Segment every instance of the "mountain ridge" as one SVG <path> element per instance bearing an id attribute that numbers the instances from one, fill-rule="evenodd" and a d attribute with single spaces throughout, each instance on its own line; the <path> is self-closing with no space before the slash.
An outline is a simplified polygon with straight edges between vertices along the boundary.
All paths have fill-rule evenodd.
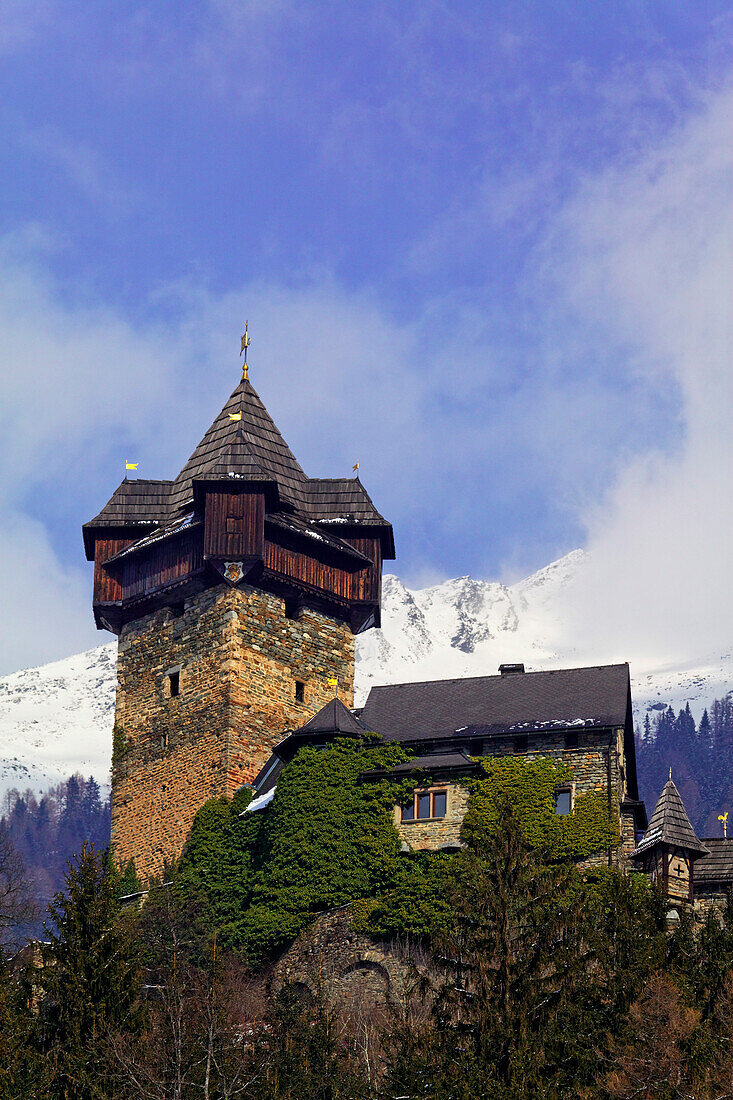
<path id="1" fill-rule="evenodd" d="M 613 663 L 612 659 L 599 661 L 576 645 L 569 624 L 574 588 L 588 559 L 587 552 L 578 549 L 513 584 L 462 577 L 410 590 L 397 576 L 387 574 L 383 580 L 383 626 L 357 638 L 356 703 L 361 704 L 374 684 L 495 674 L 502 662 L 522 662 L 529 669 Z M 43 791 L 75 772 L 94 776 L 103 787 L 108 786 L 114 710 L 116 642 L 110 642 L 86 652 L 0 678 L 0 797 L 11 788 Z M 691 656 L 687 662 L 635 662 L 631 669 L 636 721 L 671 704 L 678 711 L 688 700 L 697 717 L 714 698 L 722 698 L 733 686 L 733 651 L 720 655 Z"/>

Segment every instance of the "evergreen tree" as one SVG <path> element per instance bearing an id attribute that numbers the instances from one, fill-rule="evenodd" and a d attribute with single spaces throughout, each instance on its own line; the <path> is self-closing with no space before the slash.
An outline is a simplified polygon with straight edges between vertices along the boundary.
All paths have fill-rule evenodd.
<path id="1" fill-rule="evenodd" d="M 507 809 L 492 843 L 482 852 L 463 856 L 455 899 L 453 928 L 437 947 L 447 973 L 435 1000 L 431 1028 L 413 1041 L 414 1059 L 409 1071 L 412 1089 L 430 1088 L 429 1094 L 437 1098 L 500 1097 L 560 1097 L 575 1082 L 594 1056 L 587 1019 L 579 1027 L 583 1014 L 598 996 L 590 996 L 594 980 L 578 890 L 573 873 L 565 868 L 545 868 L 527 844 L 511 811 Z M 399 1055 L 389 1064 L 387 1095 L 404 1095 L 405 1062 Z"/>
<path id="2" fill-rule="evenodd" d="M 139 971 L 136 949 L 128 923 L 120 918 L 117 900 L 118 886 L 117 877 L 109 868 L 104 854 L 85 844 L 76 860 L 68 865 L 64 892 L 57 893 L 49 909 L 51 922 L 46 929 L 48 940 L 39 979 L 45 998 L 42 1006 L 41 1032 L 51 1071 L 50 1096 L 71 1100 L 83 1100 L 111 1095 L 106 1089 L 106 1043 L 110 1030 L 118 1026 L 134 1026 L 139 985 Z"/>

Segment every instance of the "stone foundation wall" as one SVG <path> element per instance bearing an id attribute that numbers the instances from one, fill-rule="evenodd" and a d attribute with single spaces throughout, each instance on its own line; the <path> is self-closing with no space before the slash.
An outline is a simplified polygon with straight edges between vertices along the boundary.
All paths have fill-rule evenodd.
<path id="1" fill-rule="evenodd" d="M 295 940 L 276 965 L 273 977 L 273 990 L 289 984 L 314 996 L 321 996 L 331 1003 L 337 1003 L 343 1009 L 353 1005 L 369 1012 L 381 1005 L 397 1005 L 417 997 L 425 979 L 437 982 L 440 974 L 425 952 L 417 946 L 373 939 L 354 930 L 352 909 L 348 905 L 323 914 Z"/>
<path id="2" fill-rule="evenodd" d="M 283 599 L 246 585 L 234 589 L 222 583 L 190 599 L 179 616 L 165 609 L 123 628 L 119 641 L 112 786 L 112 840 L 116 859 L 122 864 L 132 857 L 143 880 L 161 871 L 164 864 L 180 855 L 196 811 L 208 798 L 230 794 L 256 776 L 285 729 L 299 727 L 335 694 L 327 679 L 338 678 L 338 695 L 346 706 L 353 706 L 354 639 L 348 627 L 307 609 L 296 619 L 286 617 Z M 178 673 L 179 695 L 171 695 L 170 673 Z M 296 703 L 296 680 L 303 684 L 304 703 Z"/>

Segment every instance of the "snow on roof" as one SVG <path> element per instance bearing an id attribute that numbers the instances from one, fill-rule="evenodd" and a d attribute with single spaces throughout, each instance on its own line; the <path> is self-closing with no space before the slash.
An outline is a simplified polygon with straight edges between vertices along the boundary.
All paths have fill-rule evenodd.
<path id="1" fill-rule="evenodd" d="M 240 816 L 248 812 L 256 812 L 266 808 L 272 801 L 275 795 L 276 787 L 273 787 L 266 793 L 252 800 Z"/>

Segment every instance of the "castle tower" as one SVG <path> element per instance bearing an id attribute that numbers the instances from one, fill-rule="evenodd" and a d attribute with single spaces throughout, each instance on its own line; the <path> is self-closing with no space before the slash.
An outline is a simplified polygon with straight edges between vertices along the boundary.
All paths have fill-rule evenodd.
<path id="1" fill-rule="evenodd" d="M 670 773 L 670 777 L 659 797 L 645 835 L 629 858 L 635 862 L 657 883 L 673 908 L 693 902 L 694 864 L 697 859 L 710 854 L 709 850 L 696 835 Z"/>
<path id="2" fill-rule="evenodd" d="M 256 776 L 285 728 L 299 728 L 336 693 L 345 706 L 353 706 L 354 634 L 380 623 L 382 559 L 394 557 L 393 530 L 375 508 L 358 478 L 310 479 L 304 474 L 245 375 L 175 481 L 124 480 L 97 517 L 83 526 L 86 556 L 95 563 L 93 605 L 96 624 L 119 636 L 112 778 L 112 841 L 117 862 L 133 859 L 142 878 L 155 874 L 180 853 L 197 809 L 210 797 L 229 795 Z"/>

